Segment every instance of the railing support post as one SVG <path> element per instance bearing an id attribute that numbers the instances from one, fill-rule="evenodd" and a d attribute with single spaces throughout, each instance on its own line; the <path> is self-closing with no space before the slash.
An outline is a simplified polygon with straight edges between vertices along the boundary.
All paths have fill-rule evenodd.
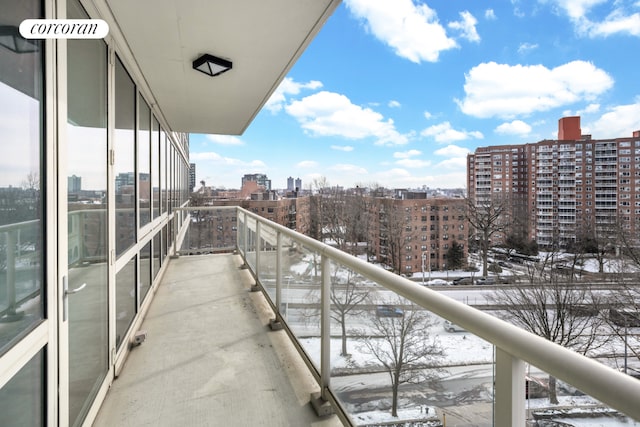
<path id="1" fill-rule="evenodd" d="M 311 402 L 318 416 L 325 416 L 333 413 L 333 409 L 328 399 L 327 394 L 329 390 L 331 373 L 330 354 L 330 340 L 331 336 L 330 325 L 331 315 L 330 311 L 331 273 L 330 268 L 331 262 L 329 258 L 322 254 L 321 263 L 322 267 L 321 276 L 321 333 L 320 388 L 320 392 L 312 394 L 311 398 Z"/>
<path id="2" fill-rule="evenodd" d="M 514 357 L 500 348 L 496 348 L 495 382 L 494 401 L 494 425 L 497 427 L 525 427 L 526 423 L 525 400 L 525 363 L 521 360 Z"/>
<path id="3" fill-rule="evenodd" d="M 281 269 L 282 261 L 282 234 L 277 231 L 276 240 L 276 307 L 275 318 L 270 321 L 270 326 L 272 330 L 279 330 L 283 328 L 282 322 L 281 321 L 282 317 L 281 313 L 282 301 L 282 267 Z"/>
<path id="4" fill-rule="evenodd" d="M 244 219 L 242 227 L 243 232 L 242 241 L 242 254 L 243 264 L 239 267 L 242 269 L 247 269 L 248 267 L 247 261 L 246 259 L 247 255 L 248 239 L 248 232 L 247 213 L 245 212 L 243 213 Z"/>
<path id="5" fill-rule="evenodd" d="M 174 210 L 173 216 L 169 221 L 172 223 L 171 232 L 173 235 L 173 252 L 170 258 L 175 259 L 175 258 L 179 258 L 178 237 L 178 231 L 177 217 L 178 213 Z"/>
<path id="6" fill-rule="evenodd" d="M 257 292 L 261 290 L 259 282 L 260 267 L 261 249 L 261 222 L 256 220 L 256 229 L 254 245 L 255 251 L 256 262 L 255 269 L 255 284 L 250 288 L 251 292 Z"/>

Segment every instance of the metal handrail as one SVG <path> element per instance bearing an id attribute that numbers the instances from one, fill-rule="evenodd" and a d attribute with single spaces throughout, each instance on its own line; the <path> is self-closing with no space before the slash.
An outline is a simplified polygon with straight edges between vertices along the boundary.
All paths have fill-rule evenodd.
<path id="1" fill-rule="evenodd" d="M 327 259 L 343 265 L 375 282 L 379 285 L 400 295 L 412 302 L 458 325 L 495 346 L 498 352 L 511 356 L 511 363 L 522 361 L 527 362 L 599 400 L 605 404 L 635 419 L 640 420 L 640 381 L 591 359 L 481 311 L 418 284 L 311 238 L 261 217 L 240 207 L 228 207 L 245 216 L 242 226 L 247 227 L 247 218 L 254 219 L 257 232 L 267 227 L 274 231 L 269 235 L 259 236 L 256 240 L 268 238 L 274 246 L 277 242 L 277 235 L 285 236 Z M 495 405 L 524 406 L 524 389 L 511 392 L 511 401 L 507 403 L 496 400 Z M 496 418 L 496 426 L 524 426 L 525 419 L 519 420 L 515 414 L 512 420 Z M 497 358 L 496 376 L 503 371 L 510 371 L 512 367 L 502 366 Z M 240 249 L 246 244 L 246 230 L 244 230 L 245 242 L 237 242 Z M 221 207 L 209 208 L 198 208 L 198 210 L 220 210 Z M 277 279 L 276 287 L 282 286 Z M 253 276 L 259 277 L 257 270 Z M 329 375 L 326 371 L 320 375 Z M 500 395 L 496 389 L 496 398 Z M 264 223 L 266 227 L 258 227 Z M 241 224 L 238 220 L 238 230 Z"/>

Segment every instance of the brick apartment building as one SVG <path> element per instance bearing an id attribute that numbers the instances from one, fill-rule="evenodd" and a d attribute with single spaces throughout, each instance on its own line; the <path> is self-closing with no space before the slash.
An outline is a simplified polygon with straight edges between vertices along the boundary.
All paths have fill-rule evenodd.
<path id="1" fill-rule="evenodd" d="M 377 260 L 391 266 L 398 266 L 401 273 L 409 274 L 427 271 L 443 270 L 447 268 L 447 252 L 454 241 L 463 246 L 464 260 L 467 254 L 468 228 L 466 216 L 466 199 L 445 197 L 427 198 L 425 193 L 404 192 L 399 198 L 371 198 L 369 212 L 372 219 L 370 229 L 372 252 Z M 426 259 L 423 265 L 423 255 Z"/>
<path id="2" fill-rule="evenodd" d="M 366 196 L 364 205 L 368 215 L 368 254 L 377 260 L 406 274 L 421 272 L 423 267 L 423 255 L 425 272 L 446 269 L 447 261 L 447 252 L 454 241 L 462 246 L 465 260 L 467 253 L 468 230 L 465 199 L 449 197 L 426 197 L 426 193 L 419 193 L 400 191 L 392 197 L 376 197 Z M 319 238 L 323 238 L 317 229 L 314 235 L 313 227 L 321 227 L 318 223 L 318 199 L 321 195 L 272 199 L 256 200 L 261 193 L 254 193 L 251 199 L 232 198 L 228 199 L 220 199 L 215 194 L 202 201 L 205 206 L 240 206 L 265 218 L 304 234 Z M 224 247 L 231 245 L 235 236 L 236 218 L 230 218 L 212 229 L 215 246 Z"/>
<path id="3" fill-rule="evenodd" d="M 557 140 L 545 140 L 528 144 L 481 147 L 467 157 L 467 174 L 469 197 L 479 204 L 496 196 L 509 197 L 512 201 L 511 216 L 524 220 L 522 224 L 529 238 L 546 247 L 554 245 L 565 247 L 576 241 L 582 233 L 607 232 L 618 226 L 634 237 L 640 228 L 640 131 L 633 132 L 631 137 L 597 140 L 581 133 L 579 116 L 560 118 Z"/>
<path id="4" fill-rule="evenodd" d="M 297 198 L 284 198 L 272 200 L 217 200 L 212 202 L 212 206 L 239 206 L 260 216 L 291 229 L 295 230 L 303 234 L 307 234 L 309 229 L 309 208 L 310 202 L 309 197 L 301 197 Z"/>

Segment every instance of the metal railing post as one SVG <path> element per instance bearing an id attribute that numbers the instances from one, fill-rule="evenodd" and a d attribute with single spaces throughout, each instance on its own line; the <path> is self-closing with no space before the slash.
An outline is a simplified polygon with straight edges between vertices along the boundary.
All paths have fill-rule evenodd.
<path id="1" fill-rule="evenodd" d="M 331 290 L 331 270 L 330 272 L 331 261 L 329 257 L 322 255 L 321 260 L 321 327 L 320 372 L 320 392 L 312 394 L 311 399 L 311 403 L 319 416 L 329 415 L 333 413 L 333 409 L 328 399 L 331 373 L 330 354 L 330 343 L 331 333 L 330 328 L 331 312 L 330 314 L 331 304 L 330 294 Z"/>
<path id="2" fill-rule="evenodd" d="M 261 222 L 256 219 L 256 229 L 254 245 L 255 251 L 255 275 L 254 273 L 255 282 L 251 289 L 252 292 L 256 292 L 260 291 L 260 285 L 259 281 L 260 271 L 261 265 L 260 267 L 261 249 Z"/>
<path id="3" fill-rule="evenodd" d="M 495 383 L 494 400 L 494 425 L 497 427 L 525 427 L 526 423 L 525 400 L 525 363 L 521 360 L 516 358 L 505 351 L 496 347 Z"/>
<path id="4" fill-rule="evenodd" d="M 242 246 L 241 251 L 242 255 L 243 263 L 239 268 L 244 269 L 248 268 L 247 256 L 248 234 L 247 213 L 243 211 L 244 220 L 242 226 L 242 239 L 241 244 Z"/>
<path id="5" fill-rule="evenodd" d="M 277 330 L 282 329 L 283 326 L 281 321 L 282 317 L 281 309 L 282 307 L 282 259 L 282 234 L 278 231 L 276 235 L 276 273 L 275 277 L 276 285 L 276 292 L 275 301 L 276 305 L 275 318 L 271 320 L 270 324 L 271 330 Z"/>

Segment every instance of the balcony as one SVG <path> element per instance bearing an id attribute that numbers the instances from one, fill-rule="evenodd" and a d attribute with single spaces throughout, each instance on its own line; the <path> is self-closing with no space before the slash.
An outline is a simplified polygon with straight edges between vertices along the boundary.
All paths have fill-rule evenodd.
<path id="1" fill-rule="evenodd" d="M 446 319 L 466 330 L 463 340 L 444 343 L 444 358 L 437 363 L 422 361 L 420 371 L 453 366 L 460 353 L 484 353 L 487 376 L 480 384 L 484 391 L 472 403 L 450 397 L 439 402 L 435 396 L 412 415 L 420 422 L 443 422 L 446 413 L 446 425 L 472 425 L 525 427 L 528 414 L 525 398 L 525 377 L 533 372 L 542 377 L 548 374 L 611 407 L 639 420 L 640 381 L 520 329 L 472 307 L 239 208 L 229 208 L 236 213 L 236 253 L 173 257 L 141 328 L 149 333 L 146 342 L 132 351 L 107 396 L 95 423 L 97 427 L 129 424 L 134 420 L 137 425 L 191 425 L 223 420 L 230 425 L 362 425 L 366 407 L 377 407 L 379 412 L 389 411 L 380 404 L 392 393 L 383 371 L 381 384 L 367 384 L 373 371 L 381 371 L 378 363 L 361 364 L 356 354 L 366 347 L 366 340 L 380 339 L 372 335 L 371 324 L 378 321 L 390 326 L 415 313 L 439 320 L 437 329 L 426 323 L 420 330 L 442 335 L 441 319 Z M 357 313 L 345 314 L 344 324 L 334 320 L 341 299 L 352 288 L 367 291 L 367 298 L 356 304 Z M 429 382 L 399 388 L 404 407 L 415 395 L 426 397 L 434 394 Z M 179 243 L 177 254 L 198 252 L 185 228 L 174 239 Z M 403 316 L 380 319 L 378 306 L 392 302 Z M 347 331 L 349 358 L 340 355 L 342 324 Z M 479 367 L 456 365 L 454 375 L 467 375 L 465 370 L 472 369 L 475 376 Z M 180 209 L 181 215 L 189 215 L 189 209 Z"/>

